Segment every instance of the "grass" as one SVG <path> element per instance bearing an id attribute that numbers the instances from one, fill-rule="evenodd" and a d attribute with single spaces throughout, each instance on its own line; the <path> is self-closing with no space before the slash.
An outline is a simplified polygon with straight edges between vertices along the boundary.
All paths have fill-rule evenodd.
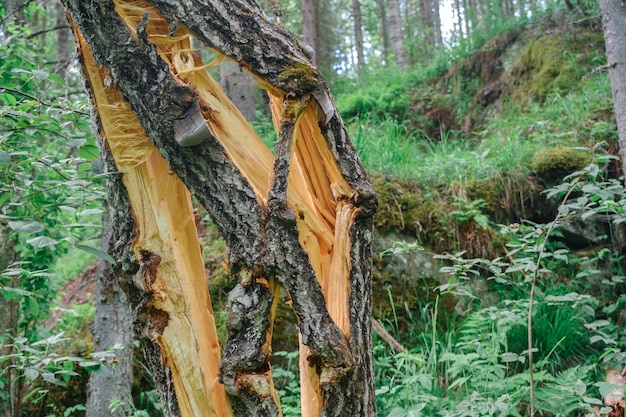
<path id="1" fill-rule="evenodd" d="M 612 122 L 612 98 L 607 74 L 596 74 L 583 82 L 580 90 L 564 94 L 551 94 L 544 103 L 531 103 L 522 109 L 511 103 L 505 103 L 502 114 L 492 114 L 477 136 L 469 140 L 460 139 L 458 132 L 449 132 L 441 138 L 426 137 L 424 133 L 392 118 L 382 120 L 373 116 L 362 117 L 349 124 L 349 131 L 364 165 L 370 170 L 407 179 L 412 179 L 423 185 L 431 184 L 435 187 L 463 180 L 494 178 L 509 173 L 530 174 L 529 164 L 534 154 L 547 147 L 590 145 L 601 140 L 616 141 L 616 130 Z"/>

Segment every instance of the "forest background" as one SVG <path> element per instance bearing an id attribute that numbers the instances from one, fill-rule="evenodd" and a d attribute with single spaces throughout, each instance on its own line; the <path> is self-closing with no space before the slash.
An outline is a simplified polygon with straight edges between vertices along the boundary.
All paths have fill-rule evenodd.
<path id="1" fill-rule="evenodd" d="M 384 416 L 623 415 L 624 305 L 624 254 L 626 246 L 624 183 L 600 17 L 597 2 L 455 0 L 441 5 L 438 1 L 309 1 L 264 3 L 268 15 L 302 37 L 329 82 L 354 143 L 380 194 L 374 273 L 375 342 L 378 414 Z M 91 124 L 90 111 L 67 22 L 60 3 L 21 0 L 1 4 L 0 108 L 0 333 L 5 335 L 0 356 L 0 410 L 7 416 L 97 415 L 87 397 L 87 380 L 114 371 L 123 353 L 119 346 L 95 350 L 92 332 L 97 303 L 95 281 L 108 257 L 100 248 L 102 205 L 101 166 Z M 278 320 L 284 330 L 275 339 L 275 380 L 285 416 L 299 416 L 297 373 L 297 327 L 286 308 Z M 236 65 L 210 69 L 269 145 L 276 139 L 269 114 L 261 109 L 266 97 Z M 135 350 L 128 397 L 104 405 L 111 415 L 158 415 L 161 411 L 139 348 Z M 223 268 L 226 246 L 200 208 L 199 221 L 214 307 L 219 312 L 233 286 Z M 201 51 L 210 62 L 211 51 Z"/>

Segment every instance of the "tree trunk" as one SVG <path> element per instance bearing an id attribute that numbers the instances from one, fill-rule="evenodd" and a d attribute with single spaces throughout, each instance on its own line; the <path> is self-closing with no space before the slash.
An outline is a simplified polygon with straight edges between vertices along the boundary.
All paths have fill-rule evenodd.
<path id="1" fill-rule="evenodd" d="M 58 28 L 56 32 L 56 52 L 57 62 L 55 66 L 55 73 L 61 77 L 65 78 L 67 70 L 72 60 L 72 54 L 70 51 L 70 32 L 69 28 L 62 28 L 67 25 L 67 20 L 65 14 L 65 10 L 60 1 L 55 4 L 54 12 L 55 14 L 55 26 Z"/>
<path id="2" fill-rule="evenodd" d="M 220 66 L 220 78 L 222 87 L 235 106 L 240 111 L 247 121 L 254 121 L 256 118 L 256 100 L 257 84 L 252 75 L 241 67 L 236 62 L 230 61 L 225 61 Z"/>
<path id="3" fill-rule="evenodd" d="M 471 40 L 472 32 L 474 28 L 474 23 L 472 11 L 469 4 L 471 0 L 461 0 L 462 7 L 463 11 L 464 23 L 465 27 L 464 28 L 465 36 Z"/>
<path id="4" fill-rule="evenodd" d="M 311 60 L 314 65 L 318 65 L 319 49 L 318 38 L 319 40 L 318 31 L 318 19 L 316 1 L 314 0 L 301 0 L 302 18 L 302 34 L 304 43 L 311 48 L 312 53 L 310 53 Z"/>
<path id="5" fill-rule="evenodd" d="M 113 253 L 126 277 L 125 285 L 134 311 L 135 330 L 143 344 L 168 416 L 281 416 L 269 365 L 272 329 L 278 291 L 284 286 L 298 320 L 303 348 L 301 375 L 309 383 L 302 387 L 303 415 L 348 416 L 374 416 L 375 406 L 371 344 L 371 227 L 378 200 L 351 144 L 321 74 L 312 66 L 304 48 L 288 31 L 269 22 L 255 2 L 214 0 L 152 0 L 152 5 L 142 2 L 63 0 L 71 16 L 102 133 L 115 163 L 108 159 L 109 189 L 116 236 Z M 191 34 L 254 73 L 269 94 L 278 138 L 274 157 L 189 49 Z M 229 272 L 240 281 L 228 298 L 228 338 L 222 354 L 217 336 L 188 190 L 207 210 L 229 247 Z"/>
<path id="6" fill-rule="evenodd" d="M 600 0 L 600 10 L 602 17 L 603 30 L 605 39 L 607 60 L 614 102 L 618 132 L 619 141 L 623 172 L 626 172 L 626 8 L 621 0 Z"/>
<path id="7" fill-rule="evenodd" d="M 8 21 L 18 23 L 16 24 L 21 24 L 25 23 L 25 12 L 24 8 L 27 3 L 27 0 L 6 0 L 5 5 L 5 15 L 8 19 Z"/>
<path id="8" fill-rule="evenodd" d="M 390 37 L 391 50 L 393 51 L 394 57 L 394 61 L 397 67 L 402 68 L 408 68 L 408 62 L 405 41 L 402 29 L 402 23 L 399 4 L 399 0 L 387 0 L 387 6 L 388 26 Z"/>
<path id="9" fill-rule="evenodd" d="M 382 53 L 383 55 L 383 62 L 388 66 L 388 60 L 390 47 L 389 42 L 388 20 L 386 14 L 385 0 L 378 0 L 380 15 L 382 37 L 383 49 Z"/>
<path id="10" fill-rule="evenodd" d="M 133 348 L 132 325 L 132 317 L 128 302 L 118 282 L 117 276 L 109 263 L 100 259 L 97 270 L 96 309 L 93 327 L 94 341 L 94 352 L 104 352 L 114 348 L 115 362 L 112 366 L 107 366 L 108 373 L 91 373 L 89 381 L 88 398 L 86 406 L 86 417 L 121 417 L 130 415 L 132 403 L 131 391 L 132 381 Z M 105 206 L 102 219 L 102 250 L 106 252 L 113 251 L 113 233 L 109 208 Z M 116 407 L 112 409 L 112 401 L 116 401 Z"/>
<path id="11" fill-rule="evenodd" d="M 434 37 L 433 39 L 434 32 L 431 14 L 431 0 L 419 0 L 419 15 L 420 17 L 418 27 L 421 34 L 420 38 L 422 39 L 421 53 L 429 57 L 433 50 L 434 44 Z"/>
<path id="12" fill-rule="evenodd" d="M 357 55 L 357 69 L 359 74 L 363 74 L 365 69 L 364 49 L 363 42 L 362 24 L 360 4 L 360 0 L 352 0 L 352 9 L 354 21 L 354 27 L 355 43 Z"/>
<path id="13" fill-rule="evenodd" d="M 455 12 L 456 20 L 455 25 L 457 29 L 457 32 L 459 39 L 463 39 L 464 35 L 465 37 L 464 30 L 463 15 L 461 11 L 462 9 L 461 4 L 461 0 L 454 0 L 454 6 L 453 8 Z"/>
<path id="14" fill-rule="evenodd" d="M 13 351 L 13 339 L 16 335 L 19 300 L 12 298 L 6 298 L 0 294 L 0 356 L 12 355 Z M 1 363 L 0 366 L 6 370 L 4 377 L 6 380 L 6 384 L 1 395 L 6 397 L 6 401 L 0 401 L 0 417 L 19 417 L 20 413 L 20 401 L 18 376 L 12 366 L 14 361 L 10 359 Z M 14 240 L 11 236 L 12 232 L 4 221 L 0 220 L 0 272 L 3 272 L 16 260 L 17 256 L 14 250 Z M 10 282 L 6 282 L 0 281 L 0 285 L 11 288 L 15 288 L 15 279 Z"/>
<path id="15" fill-rule="evenodd" d="M 443 47 L 442 25 L 441 20 L 440 8 L 440 4 L 438 0 L 431 0 L 431 4 L 433 16 L 433 24 L 435 47 L 437 50 Z"/>

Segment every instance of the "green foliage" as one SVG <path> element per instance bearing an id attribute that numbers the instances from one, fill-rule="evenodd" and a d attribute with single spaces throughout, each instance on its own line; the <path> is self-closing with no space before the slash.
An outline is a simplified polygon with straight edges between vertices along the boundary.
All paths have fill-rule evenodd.
<path id="1" fill-rule="evenodd" d="M 382 119 L 391 118 L 401 121 L 411 114 L 409 112 L 412 99 L 412 88 L 406 88 L 420 82 L 418 73 L 393 69 L 385 69 L 369 73 L 363 78 L 346 81 L 340 88 L 350 92 L 350 94 L 342 94 L 337 97 L 337 107 L 341 114 L 347 119 L 370 116 L 378 116 Z"/>
<path id="2" fill-rule="evenodd" d="M 100 372 L 100 363 L 80 358 L 91 350 L 90 338 L 74 336 L 86 331 L 90 317 L 89 307 L 65 310 L 59 324 L 51 316 L 64 280 L 84 266 L 84 257 L 65 257 L 60 266 L 54 268 L 60 257 L 84 243 L 92 247 L 97 244 L 100 227 L 100 202 L 103 196 L 99 181 L 92 171 L 92 160 L 97 157 L 97 148 L 94 143 L 85 97 L 69 99 L 67 82 L 40 63 L 53 60 L 52 45 L 46 41 L 47 37 L 30 37 L 28 27 L 3 26 L 0 53 L 0 219 L 11 231 L 15 263 L 0 272 L 0 302 L 10 300 L 19 302 L 19 313 L 10 338 L 0 334 L 3 354 L 0 358 L 0 396 L 5 397 L 9 377 L 23 398 L 16 398 L 27 408 L 36 403 L 42 404 L 52 384 L 69 391 L 69 377 L 76 377 L 79 371 Z M 57 415 L 81 415 L 85 406 L 72 404 L 47 404 L 46 408 Z M 26 9 L 26 16 L 42 13 L 36 2 L 30 2 Z M 50 335 L 52 324 L 58 324 L 55 335 Z M 55 268 L 63 276 L 56 277 Z"/>
<path id="3" fill-rule="evenodd" d="M 283 415 L 288 416 L 294 416 L 301 415 L 300 396 L 300 390 L 298 364 L 299 351 L 289 352 L 279 351 L 272 354 L 272 359 L 279 362 L 272 370 L 272 376 L 274 381 L 274 385 L 280 399 Z"/>
<path id="4" fill-rule="evenodd" d="M 16 27 L 8 43 L 0 51 L 0 100 L 3 104 L 0 110 L 0 215 L 14 232 L 16 241 L 15 249 L 21 262 L 9 271 L 0 271 L 5 282 L 19 279 L 19 291 L 3 289 L 22 299 L 22 319 L 19 325 L 28 337 L 36 336 L 36 329 L 31 325 L 47 315 L 57 290 L 50 271 L 55 259 L 81 240 L 94 238 L 99 229 L 101 189 L 93 181 L 90 160 L 97 156 L 84 103 L 75 103 L 64 98 L 65 82 L 56 75 L 47 72 L 36 65 L 39 51 Z"/>
<path id="5" fill-rule="evenodd" d="M 615 158 L 606 152 L 607 143 L 600 143 L 592 148 L 576 150 L 585 160 L 594 162 L 568 175 L 562 183 L 546 191 L 546 196 L 559 198 L 560 202 L 555 219 L 545 224 L 528 222 L 502 227 L 502 233 L 509 237 L 507 257 L 465 258 L 463 253 L 436 256 L 445 263 L 440 272 L 448 276 L 448 282 L 438 286 L 435 290 L 455 296 L 469 308 L 461 321 L 440 325 L 448 331 L 442 335 L 437 321 L 421 331 L 425 343 L 415 347 L 412 353 L 391 355 L 382 347 L 377 347 L 376 356 L 379 416 L 429 415 L 462 416 L 525 416 L 532 409 L 540 416 L 572 416 L 590 412 L 593 406 L 601 403 L 601 396 L 595 389 L 598 374 L 607 366 L 619 368 L 625 357 L 617 323 L 620 319 L 615 313 L 626 303 L 623 299 L 607 304 L 614 296 L 614 287 L 623 283 L 623 268 L 616 268 L 616 280 L 605 280 L 599 293 L 585 294 L 585 277 L 594 272 L 580 268 L 570 283 L 571 269 L 581 265 L 572 251 L 558 242 L 558 230 L 572 217 L 608 216 L 616 225 L 624 221 L 626 194 L 622 179 L 604 179 L 605 168 Z M 492 290 L 500 294 L 500 302 L 485 306 L 472 294 L 474 280 L 488 279 Z M 409 251 L 422 249 L 417 245 L 398 243 L 384 254 L 398 256 Z M 474 209 L 470 207 L 455 215 L 463 221 L 472 216 Z M 529 351 L 529 343 L 532 347 L 532 358 Z"/>

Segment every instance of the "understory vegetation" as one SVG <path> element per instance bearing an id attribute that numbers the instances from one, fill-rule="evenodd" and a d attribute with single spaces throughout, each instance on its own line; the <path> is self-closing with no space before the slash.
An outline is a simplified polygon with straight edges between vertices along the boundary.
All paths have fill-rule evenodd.
<path id="1" fill-rule="evenodd" d="M 338 107 L 347 123 L 355 146 L 380 195 L 380 210 L 376 218 L 377 251 L 374 255 L 374 316 L 404 349 L 397 352 L 386 337 L 374 334 L 378 414 L 382 416 L 597 416 L 611 412 L 602 400 L 624 382 L 608 376 L 621 373 L 624 363 L 626 309 L 626 192 L 618 158 L 616 125 L 599 19 L 554 12 L 532 21 L 504 22 L 489 33 L 476 33 L 477 41 L 447 49 L 432 60 L 402 72 L 389 68 L 371 69 L 361 78 L 331 80 Z M 115 360 L 115 350 L 94 353 L 89 327 L 92 320 L 93 262 L 108 256 L 98 250 L 102 192 L 100 167 L 84 94 L 66 95 L 81 82 L 76 72 L 64 79 L 39 67 L 37 53 L 28 37 L 15 32 L 19 40 L 0 50 L 0 214 L 16 238 L 14 249 L 20 260 L 0 269 L 0 294 L 18 305 L 20 321 L 12 338 L 3 340 L 16 348 L 10 356 L 0 351 L 0 364 L 12 360 L 11 373 L 0 367 L 0 401 L 8 401 L 7 387 L 15 383 L 23 397 L 22 415 L 84 415 L 85 387 L 89 372 L 104 372 Z M 273 374 L 285 416 L 300 416 L 296 325 L 288 308 L 282 306 L 277 317 Z M 220 311 L 233 284 L 225 271 L 226 246 L 209 220 L 200 221 L 212 299 L 221 332 L 226 319 Z M 133 402 L 135 416 L 160 416 L 156 396 L 138 351 Z M 270 115 L 260 111 L 255 128 L 272 143 Z"/>

